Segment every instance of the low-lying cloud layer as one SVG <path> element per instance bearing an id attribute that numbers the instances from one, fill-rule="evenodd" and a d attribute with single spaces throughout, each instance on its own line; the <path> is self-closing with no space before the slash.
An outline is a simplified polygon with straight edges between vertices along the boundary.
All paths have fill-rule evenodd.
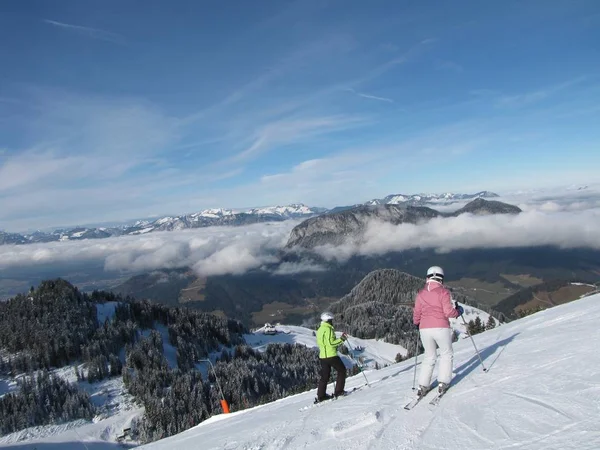
<path id="1" fill-rule="evenodd" d="M 514 215 L 500 215 L 478 216 L 466 214 L 450 218 L 437 218 L 419 225 L 408 224 L 394 225 L 374 220 L 369 223 L 363 237 L 339 246 L 324 245 L 314 250 L 328 260 L 343 261 L 354 255 L 370 256 L 411 249 L 433 249 L 440 252 L 479 248 L 526 247 L 552 245 L 562 248 L 587 248 L 600 249 L 600 228 L 598 224 L 600 217 L 600 210 L 590 210 L 579 212 L 548 212 L 533 210 Z"/>
<path id="2" fill-rule="evenodd" d="M 287 221 L 278 223 L 261 224 L 239 227 L 215 227 L 104 239 L 15 246 L 0 246 L 0 277 L 3 269 L 81 263 L 102 262 L 107 272 L 140 272 L 168 268 L 192 267 L 199 275 L 241 274 L 253 269 L 264 268 L 276 275 L 288 275 L 301 272 L 326 270 L 323 266 L 316 263 L 309 257 L 291 262 L 280 262 L 277 255 L 287 241 L 291 230 L 299 221 Z M 451 218 L 437 218 L 419 225 L 393 225 L 379 221 L 369 222 L 362 237 L 338 246 L 322 246 L 314 250 L 328 261 L 344 261 L 354 255 L 372 256 L 410 249 L 432 249 L 442 252 L 464 249 L 552 245 L 564 248 L 591 248 L 600 250 L 600 210 L 597 196 L 579 192 L 575 198 L 538 198 L 534 201 L 516 202 L 525 210 L 519 215 L 474 216 L 467 214 Z"/>
<path id="3" fill-rule="evenodd" d="M 167 232 L 159 232 L 138 236 L 127 236 L 103 239 L 14 246 L 0 246 L 0 269 L 12 267 L 72 263 L 76 261 L 88 262 L 102 260 L 106 271 L 138 272 L 166 268 L 191 267 L 201 275 L 238 274 L 277 261 L 276 252 L 285 245 L 290 231 L 298 222 L 293 220 L 278 223 L 260 224 L 241 227 L 212 227 L 190 230 Z"/>

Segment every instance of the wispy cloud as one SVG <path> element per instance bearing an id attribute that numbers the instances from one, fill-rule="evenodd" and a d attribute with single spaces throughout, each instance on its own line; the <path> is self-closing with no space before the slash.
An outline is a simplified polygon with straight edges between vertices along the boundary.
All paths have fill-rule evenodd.
<path id="1" fill-rule="evenodd" d="M 391 103 L 395 103 L 394 102 L 393 100 L 389 98 L 372 95 L 359 92 L 351 88 L 347 88 L 346 90 L 353 93 L 358 96 L 361 97 L 374 100 Z"/>
<path id="2" fill-rule="evenodd" d="M 387 42 L 380 45 L 380 48 L 388 52 L 395 52 L 399 50 L 400 48 L 398 45 L 391 42 Z"/>
<path id="3" fill-rule="evenodd" d="M 270 123 L 264 126 L 257 132 L 251 145 L 246 149 L 232 158 L 233 161 L 238 161 L 245 160 L 270 149 L 276 146 L 281 147 L 304 140 L 317 135 L 329 133 L 342 130 L 349 126 L 355 126 L 363 121 L 363 118 L 340 115 L 334 116 L 309 118 L 293 120 L 283 120 Z"/>
<path id="4" fill-rule="evenodd" d="M 425 162 L 435 160 L 437 164 L 443 165 L 476 150 L 487 143 L 491 136 L 486 135 L 486 129 L 475 122 L 467 122 L 445 127 L 427 129 L 411 139 L 388 139 L 379 141 L 367 142 L 332 150 L 321 158 L 306 159 L 291 166 L 288 170 L 269 173 L 262 176 L 259 184 L 247 185 L 227 193 L 231 197 L 239 197 L 242 192 L 253 198 L 262 198 L 264 204 L 275 201 L 279 195 L 293 200 L 321 206 L 335 206 L 369 200 L 368 196 L 375 196 L 377 192 L 386 195 L 401 186 L 396 179 L 398 173 L 412 173 L 422 167 Z M 381 192 L 385 188 L 382 184 L 387 179 L 391 180 L 390 192 Z M 436 188 L 446 189 L 441 179 Z"/>
<path id="5" fill-rule="evenodd" d="M 267 69 L 254 75 L 250 80 L 236 87 L 222 99 L 216 103 L 195 113 L 187 118 L 188 122 L 202 120 L 215 114 L 226 112 L 232 107 L 238 105 L 249 98 L 253 98 L 256 102 L 255 107 L 265 98 L 261 94 L 271 83 L 297 71 L 310 67 L 322 65 L 332 55 L 344 55 L 355 45 L 354 39 L 346 34 L 329 33 L 326 37 L 321 37 L 307 42 L 303 42 L 288 53 L 279 57 L 269 65 Z"/>
<path id="6" fill-rule="evenodd" d="M 276 275 L 292 275 L 300 273 L 313 272 L 321 272 L 327 270 L 327 268 L 323 266 L 316 263 L 309 258 L 308 258 L 298 262 L 284 262 L 278 265 L 273 273 Z"/>
<path id="7" fill-rule="evenodd" d="M 438 70 L 442 70 L 449 71 L 457 73 L 461 73 L 464 72 L 464 67 L 461 65 L 453 61 L 447 60 L 437 60 L 435 63 L 435 68 Z"/>
<path id="8" fill-rule="evenodd" d="M 499 97 L 496 101 L 496 106 L 501 107 L 522 107 L 542 101 L 558 93 L 583 82 L 587 80 L 587 76 L 581 76 L 562 83 L 529 92 L 512 95 L 504 95 Z"/>
<path id="9" fill-rule="evenodd" d="M 35 89 L 28 92 L 26 96 L 32 112 L 27 121 L 19 124 L 19 131 L 31 141 L 21 149 L 10 148 L 0 159 L 0 219 L 6 227 L 29 222 L 28 227 L 43 227 L 53 209 L 56 215 L 79 213 L 83 217 L 93 210 L 110 207 L 101 198 L 113 198 L 115 210 L 120 208 L 119 198 L 125 199 L 133 192 L 156 189 L 156 183 L 164 179 L 160 174 L 165 156 L 162 152 L 178 140 L 177 122 L 152 105 L 136 99 L 114 99 L 101 97 L 75 95 L 62 91 Z M 117 189 L 121 190 L 123 197 L 110 194 Z M 85 198 L 89 202 L 87 206 L 79 200 Z M 13 202 L 15 198 L 23 199 L 23 202 Z"/>
<path id="10" fill-rule="evenodd" d="M 43 21 L 48 24 L 60 28 L 74 32 L 88 37 L 94 39 L 102 40 L 116 44 L 125 44 L 125 38 L 119 34 L 100 29 L 85 26 L 70 24 L 48 19 L 44 19 Z"/>

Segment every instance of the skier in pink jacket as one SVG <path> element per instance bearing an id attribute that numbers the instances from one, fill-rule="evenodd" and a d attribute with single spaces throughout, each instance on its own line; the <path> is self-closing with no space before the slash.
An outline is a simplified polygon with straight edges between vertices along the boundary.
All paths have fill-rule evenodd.
<path id="1" fill-rule="evenodd" d="M 448 388 L 452 378 L 453 355 L 452 340 L 452 331 L 450 327 L 449 318 L 456 318 L 463 314 L 463 308 L 458 305 L 456 309 L 452 304 L 451 293 L 443 286 L 444 272 L 440 266 L 431 266 L 427 272 L 427 278 L 425 287 L 419 291 L 416 297 L 413 316 L 413 323 L 419 328 L 421 341 L 424 347 L 425 355 L 419 375 L 419 396 L 425 395 L 430 389 L 431 380 L 437 357 L 437 348 L 440 348 L 440 360 L 438 374 L 438 387 L 440 394 Z"/>

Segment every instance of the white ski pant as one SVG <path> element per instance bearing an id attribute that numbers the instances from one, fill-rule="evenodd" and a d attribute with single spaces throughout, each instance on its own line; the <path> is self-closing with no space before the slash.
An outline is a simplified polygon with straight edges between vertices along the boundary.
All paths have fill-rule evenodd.
<path id="1" fill-rule="evenodd" d="M 419 377 L 419 385 L 430 386 L 432 376 L 437 357 L 437 349 L 439 346 L 440 352 L 440 359 L 438 369 L 438 382 L 449 384 L 452 378 L 453 355 L 452 340 L 452 330 L 449 328 L 426 328 L 420 330 L 420 335 L 425 354 L 421 367 Z"/>

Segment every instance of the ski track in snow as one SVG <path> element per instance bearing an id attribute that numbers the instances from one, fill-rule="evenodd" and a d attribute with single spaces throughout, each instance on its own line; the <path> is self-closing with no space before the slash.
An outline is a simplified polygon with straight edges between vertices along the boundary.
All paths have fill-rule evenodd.
<path id="1" fill-rule="evenodd" d="M 346 397 L 300 411 L 313 402 L 315 390 L 252 409 L 214 417 L 182 434 L 140 447 L 146 449 L 266 450 L 299 449 L 357 450 L 368 449 L 436 450 L 451 449 L 486 450 L 490 449 L 563 450 L 600 449 L 600 355 L 595 344 L 600 338 L 600 294 L 546 310 L 473 337 L 489 372 L 483 371 L 469 338 L 455 342 L 454 384 L 437 407 L 429 405 L 435 389 L 410 412 L 402 408 L 414 395 L 412 389 L 414 358 L 382 369 L 365 371 L 370 384 Z M 347 388 L 364 385 L 364 376 L 359 374 L 347 380 Z"/>

